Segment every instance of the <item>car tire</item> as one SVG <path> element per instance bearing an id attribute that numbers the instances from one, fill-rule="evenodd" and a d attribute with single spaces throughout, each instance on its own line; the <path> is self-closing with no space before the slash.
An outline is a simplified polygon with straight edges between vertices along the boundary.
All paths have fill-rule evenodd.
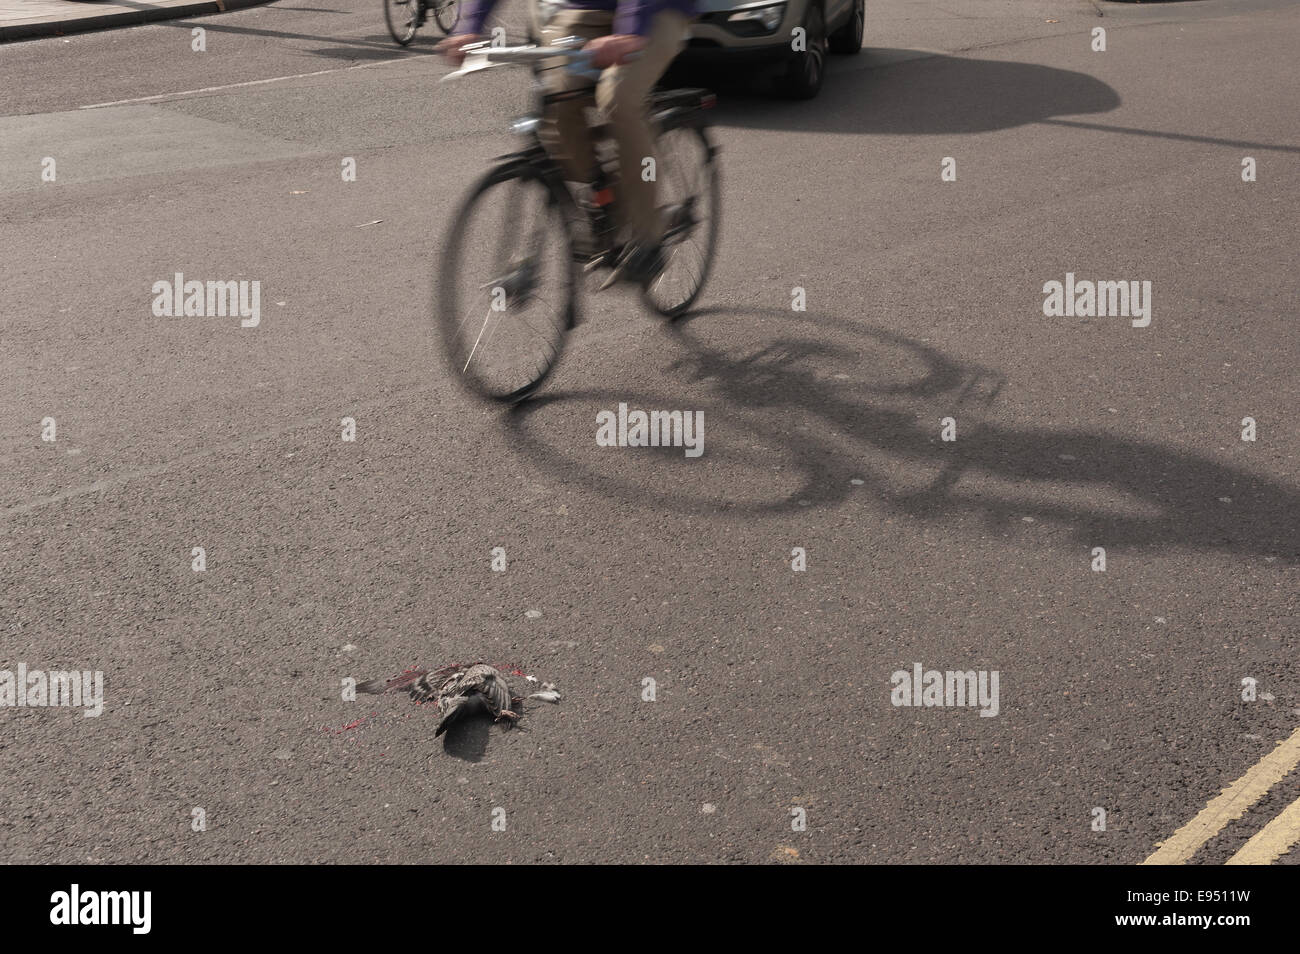
<path id="1" fill-rule="evenodd" d="M 824 20 L 821 10 L 815 3 L 810 3 L 803 23 L 806 39 L 806 49 L 791 56 L 778 84 L 781 92 L 793 99 L 811 99 L 817 96 L 821 89 L 824 80 L 827 45 Z"/>
<path id="2" fill-rule="evenodd" d="M 849 19 L 844 25 L 830 35 L 828 43 L 830 51 L 839 54 L 855 55 L 861 52 L 864 38 L 865 6 L 865 0 L 855 0 L 854 6 Z"/>

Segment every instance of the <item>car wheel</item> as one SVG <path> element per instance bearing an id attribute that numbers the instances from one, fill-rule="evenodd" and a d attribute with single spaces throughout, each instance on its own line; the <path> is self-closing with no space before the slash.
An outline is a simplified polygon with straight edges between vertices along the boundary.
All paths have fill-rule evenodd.
<path id="1" fill-rule="evenodd" d="M 844 25 L 829 36 L 829 48 L 833 53 L 854 55 L 861 52 L 864 34 L 865 8 L 865 0 L 855 0 L 854 7 L 849 19 Z"/>
<path id="2" fill-rule="evenodd" d="M 824 78 L 827 43 L 823 16 L 818 6 L 810 2 L 804 21 L 806 50 L 792 54 L 779 85 L 786 95 L 800 99 L 813 99 L 820 91 Z"/>

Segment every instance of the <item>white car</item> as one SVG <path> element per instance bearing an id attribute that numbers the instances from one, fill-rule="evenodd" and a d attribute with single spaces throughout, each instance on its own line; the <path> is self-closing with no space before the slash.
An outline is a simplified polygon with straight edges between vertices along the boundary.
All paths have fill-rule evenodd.
<path id="1" fill-rule="evenodd" d="M 864 0 L 698 0 L 699 17 L 690 26 L 688 46 L 681 56 L 688 61 L 763 65 L 777 63 L 782 69 L 777 82 L 784 93 L 799 98 L 815 98 L 822 86 L 827 52 L 857 54 L 862 48 L 864 29 Z M 795 29 L 803 27 L 803 44 L 796 43 Z"/>

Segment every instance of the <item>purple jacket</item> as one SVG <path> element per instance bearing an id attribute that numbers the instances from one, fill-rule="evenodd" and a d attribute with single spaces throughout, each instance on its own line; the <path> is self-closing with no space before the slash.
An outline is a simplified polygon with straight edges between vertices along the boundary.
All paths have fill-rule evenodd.
<path id="1" fill-rule="evenodd" d="M 697 14 L 696 0 L 567 0 L 565 7 L 570 9 L 611 11 L 615 13 L 613 24 L 613 33 L 646 36 L 649 32 L 654 16 L 662 10 L 674 10 L 690 18 Z M 498 0 L 468 0 L 458 33 L 481 34 L 487 18 Z"/>

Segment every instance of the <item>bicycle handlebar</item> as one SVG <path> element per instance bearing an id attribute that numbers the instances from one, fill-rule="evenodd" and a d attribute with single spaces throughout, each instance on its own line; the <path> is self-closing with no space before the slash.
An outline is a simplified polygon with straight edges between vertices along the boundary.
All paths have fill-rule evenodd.
<path id="1" fill-rule="evenodd" d="M 489 42 L 472 44 L 464 48 L 465 57 L 461 68 L 442 77 L 441 82 L 459 78 L 467 74 L 502 64 L 529 64 L 556 59 L 563 59 L 566 71 L 579 76 L 592 79 L 598 78 L 604 70 L 591 65 L 592 53 L 582 48 L 586 41 L 579 37 L 565 37 L 548 46 L 526 45 L 512 47 L 494 46 Z M 641 54 L 634 52 L 624 57 L 625 62 L 636 58 Z"/>

